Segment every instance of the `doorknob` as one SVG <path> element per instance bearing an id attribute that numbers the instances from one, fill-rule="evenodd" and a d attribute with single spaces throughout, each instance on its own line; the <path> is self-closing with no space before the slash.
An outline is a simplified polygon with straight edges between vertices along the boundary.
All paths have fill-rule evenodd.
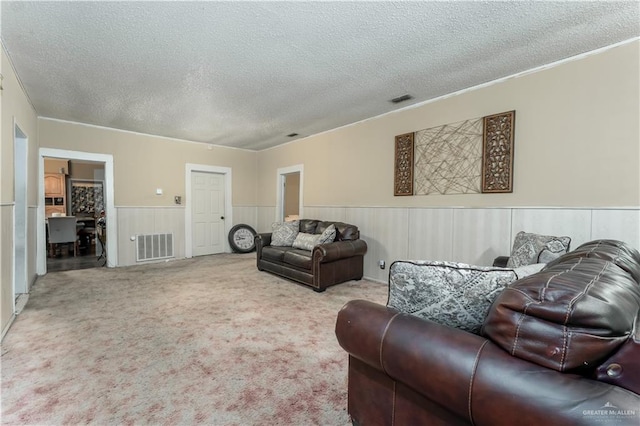
<path id="1" fill-rule="evenodd" d="M 221 216 L 220 219 L 223 220 L 226 218 L 223 216 Z"/>

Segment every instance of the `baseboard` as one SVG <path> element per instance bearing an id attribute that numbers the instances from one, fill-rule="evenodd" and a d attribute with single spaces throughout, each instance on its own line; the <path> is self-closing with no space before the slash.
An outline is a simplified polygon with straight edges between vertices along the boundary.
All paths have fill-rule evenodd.
<path id="1" fill-rule="evenodd" d="M 8 332 L 16 317 L 15 313 L 14 315 L 13 313 L 8 323 L 2 331 L 1 338 L 0 336 L 0 341 L 1 343 Z"/>

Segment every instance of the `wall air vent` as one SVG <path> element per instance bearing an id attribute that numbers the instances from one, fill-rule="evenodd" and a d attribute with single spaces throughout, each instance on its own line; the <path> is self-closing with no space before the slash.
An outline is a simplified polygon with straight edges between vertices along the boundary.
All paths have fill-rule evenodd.
<path id="1" fill-rule="evenodd" d="M 136 259 L 138 262 L 170 258 L 174 257 L 173 237 L 173 233 L 159 233 L 155 234 L 137 235 L 136 240 L 136 249 L 137 255 Z"/>
<path id="2" fill-rule="evenodd" d="M 392 99 L 389 101 L 396 104 L 409 100 L 414 98 L 411 95 L 407 94 L 406 94 Z"/>

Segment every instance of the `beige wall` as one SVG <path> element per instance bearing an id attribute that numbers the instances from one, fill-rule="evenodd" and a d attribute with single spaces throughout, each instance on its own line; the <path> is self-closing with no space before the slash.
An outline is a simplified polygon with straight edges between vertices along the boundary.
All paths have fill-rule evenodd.
<path id="1" fill-rule="evenodd" d="M 33 218 L 32 210 L 36 206 L 37 188 L 35 181 L 37 174 L 37 121 L 35 112 L 21 88 L 3 47 L 0 71 L 4 77 L 2 83 L 3 89 L 0 93 L 1 110 L 0 139 L 0 227 L 2 231 L 0 247 L 0 314 L 1 328 L 4 333 L 13 315 L 12 308 L 13 286 L 13 214 L 15 198 L 14 193 L 14 121 L 27 136 L 29 145 L 27 170 L 28 174 L 27 202 L 29 209 L 28 218 L 28 245 L 27 280 L 30 285 L 35 278 L 35 224 Z"/>
<path id="2" fill-rule="evenodd" d="M 304 163 L 304 200 L 306 206 L 367 206 L 412 207 L 461 206 L 470 207 L 537 206 L 575 207 L 640 206 L 639 56 L 640 42 L 637 41 L 548 69 L 511 79 L 414 108 L 387 115 L 267 150 L 259 153 L 258 205 L 274 206 L 276 202 L 276 169 Z M 445 195 L 393 197 L 394 137 L 399 134 L 516 109 L 515 138 L 514 191 L 510 194 Z"/>
<path id="3" fill-rule="evenodd" d="M 185 203 L 185 164 L 191 163 L 232 168 L 232 183 L 233 205 L 256 205 L 256 176 L 257 152 L 212 146 L 86 125 L 47 119 L 39 119 L 40 147 L 113 155 L 114 163 L 114 189 L 116 206 L 174 206 L 174 195 L 180 195 Z M 156 188 L 163 188 L 163 196 L 156 195 Z"/>
<path id="4" fill-rule="evenodd" d="M 70 173 L 69 176 L 70 179 L 97 180 L 104 180 L 104 165 L 100 164 L 92 164 L 74 161 L 70 161 L 69 168 Z"/>

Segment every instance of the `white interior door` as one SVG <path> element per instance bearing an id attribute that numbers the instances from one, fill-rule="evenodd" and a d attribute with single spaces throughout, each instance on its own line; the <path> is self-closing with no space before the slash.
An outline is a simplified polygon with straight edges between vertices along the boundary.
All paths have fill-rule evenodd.
<path id="1" fill-rule="evenodd" d="M 216 254 L 224 252 L 225 230 L 224 208 L 225 204 L 225 178 L 223 174 L 192 171 L 191 180 L 192 220 L 192 252 L 193 256 Z"/>

